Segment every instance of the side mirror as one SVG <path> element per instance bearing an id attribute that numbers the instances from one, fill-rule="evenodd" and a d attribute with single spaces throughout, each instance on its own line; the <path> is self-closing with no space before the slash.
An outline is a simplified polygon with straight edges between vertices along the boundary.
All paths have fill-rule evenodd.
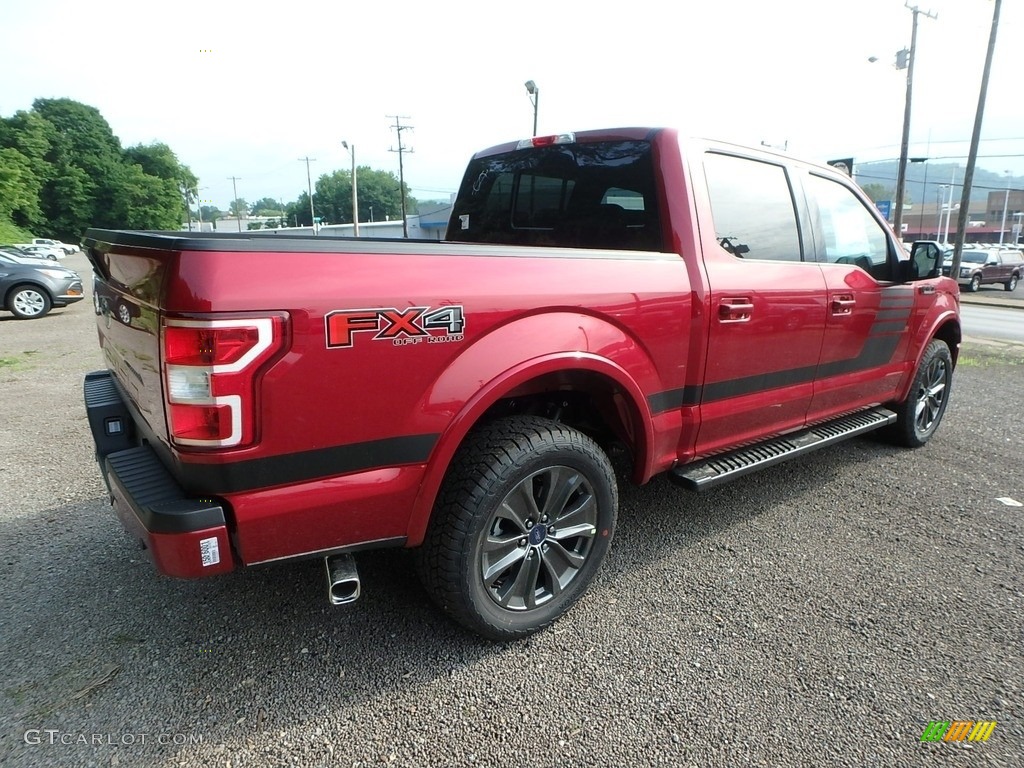
<path id="1" fill-rule="evenodd" d="M 928 241 L 918 241 L 913 244 L 906 276 L 907 281 L 936 278 L 941 275 L 942 265 L 942 252 L 936 243 Z"/>

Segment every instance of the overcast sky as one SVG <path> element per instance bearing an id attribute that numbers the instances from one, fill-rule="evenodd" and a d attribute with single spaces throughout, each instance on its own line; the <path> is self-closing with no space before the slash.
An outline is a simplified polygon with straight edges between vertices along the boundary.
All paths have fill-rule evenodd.
<path id="1" fill-rule="evenodd" d="M 896 51 L 910 44 L 912 15 L 901 0 L 754 0 L 589 2 L 498 2 L 453 0 L 369 2 L 298 0 L 271 2 L 96 0 L 0 0 L 0 23 L 6 42 L 0 50 L 0 115 L 9 116 L 41 97 L 68 97 L 99 108 L 123 144 L 166 142 L 200 179 L 203 198 L 225 210 L 232 196 L 230 176 L 238 177 L 238 195 L 252 201 L 266 196 L 291 200 L 306 188 L 305 155 L 314 158 L 312 177 L 350 165 L 341 140 L 354 144 L 358 164 L 398 172 L 397 140 L 389 114 L 415 129 L 404 132 L 406 181 L 418 199 L 446 198 L 458 185 L 467 159 L 477 149 L 531 135 L 533 108 L 523 82 L 532 78 L 539 87 L 539 133 L 632 125 L 675 126 L 688 133 L 756 145 L 763 141 L 814 160 L 853 156 L 858 163 L 899 157 L 906 75 L 892 68 Z M 937 21 L 920 15 L 910 153 L 934 158 L 967 156 L 992 15 L 993 0 L 921 0 L 919 8 L 938 13 Z M 1024 174 L 1024 85 L 1021 44 L 1024 39 L 1024 2 L 1004 2 L 983 127 L 981 156 L 979 167 Z"/>

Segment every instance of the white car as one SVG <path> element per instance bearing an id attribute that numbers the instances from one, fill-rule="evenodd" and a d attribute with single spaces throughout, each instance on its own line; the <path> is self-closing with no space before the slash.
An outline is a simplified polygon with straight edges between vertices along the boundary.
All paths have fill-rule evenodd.
<path id="1" fill-rule="evenodd" d="M 66 253 L 59 247 L 26 243 L 28 244 L 15 244 L 30 255 L 55 261 L 66 257 Z"/>
<path id="2" fill-rule="evenodd" d="M 59 241 L 47 238 L 33 238 L 32 243 L 34 245 L 45 246 L 62 250 L 64 254 L 69 255 L 77 251 L 79 247 Z"/>

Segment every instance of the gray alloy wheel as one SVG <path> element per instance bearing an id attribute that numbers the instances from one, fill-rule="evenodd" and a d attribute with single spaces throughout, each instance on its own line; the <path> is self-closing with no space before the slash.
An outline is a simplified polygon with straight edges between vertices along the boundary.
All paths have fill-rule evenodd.
<path id="1" fill-rule="evenodd" d="M 946 343 L 938 339 L 933 339 L 923 355 L 907 399 L 895 407 L 898 418 L 890 433 L 897 443 L 909 447 L 918 447 L 924 445 L 937 429 L 947 406 L 951 388 L 953 365 L 950 350 Z"/>
<path id="2" fill-rule="evenodd" d="M 972 277 L 968 287 L 969 292 L 975 292 L 979 291 L 981 284 L 982 279 L 980 274 L 976 274 Z"/>
<path id="3" fill-rule="evenodd" d="M 492 513 L 485 527 L 486 534 L 480 544 L 478 562 L 481 580 L 488 595 L 498 606 L 515 611 L 532 610 L 553 600 L 580 575 L 597 533 L 597 502 L 594 492 L 585 476 L 574 468 L 558 465 L 544 468 L 524 478 L 510 491 Z"/>
<path id="4" fill-rule="evenodd" d="M 1008 281 L 1003 285 L 1007 291 L 1014 291 L 1016 287 L 1018 282 L 1018 278 L 1016 275 L 1012 275 Z"/>
<path id="5" fill-rule="evenodd" d="M 518 639 L 547 626 L 567 611 L 585 592 L 605 557 L 613 533 L 617 507 L 615 474 L 606 455 L 594 441 L 571 427 L 540 417 L 512 417 L 490 422 L 469 435 L 452 462 L 440 491 L 425 541 L 416 554 L 420 577 L 431 598 L 457 622 L 485 637 L 497 640 Z"/>
<path id="6" fill-rule="evenodd" d="M 15 289 L 9 299 L 9 310 L 19 319 L 32 319 L 41 317 L 48 313 L 51 307 L 51 301 L 46 292 L 33 286 L 22 286 Z"/>

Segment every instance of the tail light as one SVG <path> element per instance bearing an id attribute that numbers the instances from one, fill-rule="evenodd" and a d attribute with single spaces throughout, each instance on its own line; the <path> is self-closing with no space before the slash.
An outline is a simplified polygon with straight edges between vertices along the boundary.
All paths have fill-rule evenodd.
<path id="1" fill-rule="evenodd" d="M 169 435 L 172 442 L 182 446 L 219 448 L 245 446 L 254 442 L 257 422 L 255 409 L 257 374 L 266 362 L 284 346 L 284 316 L 208 320 L 176 318 L 164 318 L 162 332 L 164 381 Z"/>

